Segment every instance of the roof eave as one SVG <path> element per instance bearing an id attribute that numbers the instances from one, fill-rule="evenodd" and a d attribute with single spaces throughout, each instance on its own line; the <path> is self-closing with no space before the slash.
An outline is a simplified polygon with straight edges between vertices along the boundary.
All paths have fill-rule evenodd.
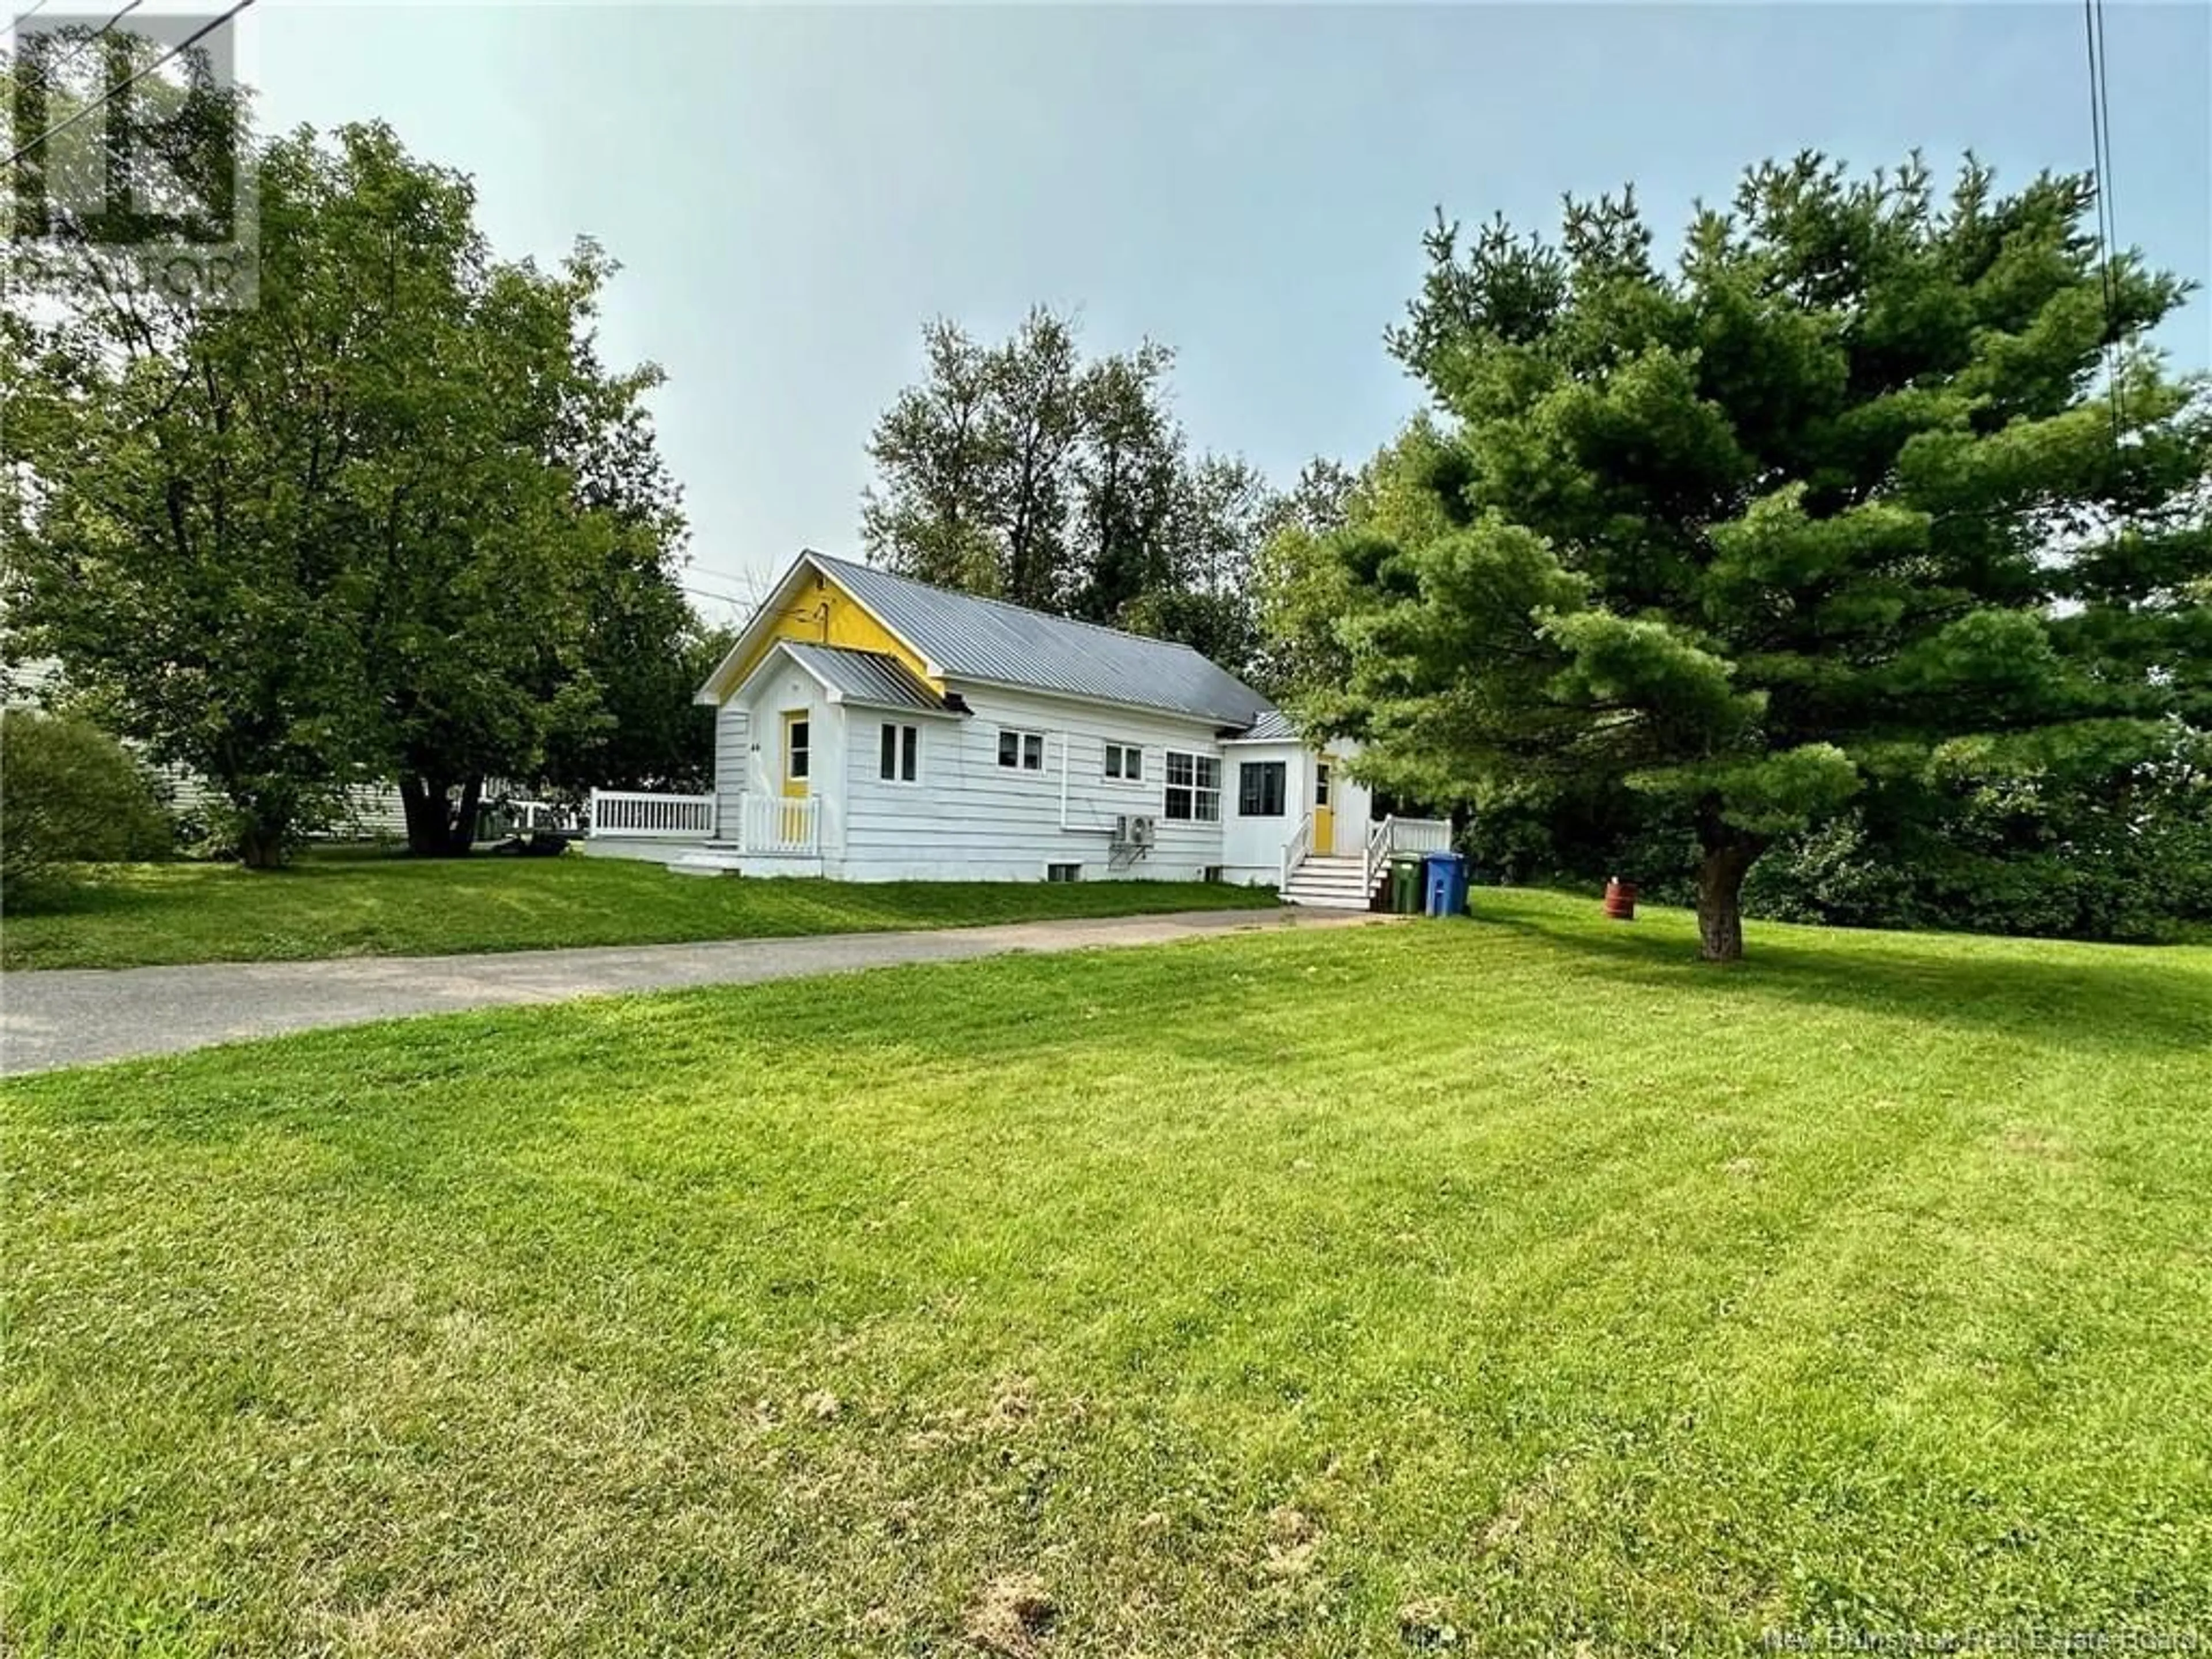
<path id="1" fill-rule="evenodd" d="M 923 665 L 925 679 L 941 681 L 946 677 L 942 665 L 897 626 L 876 606 L 868 603 L 840 580 L 837 572 L 830 567 L 837 562 L 811 548 L 802 548 L 799 561 L 811 565 L 823 579 L 836 584 L 852 603 L 860 607 L 902 646 L 912 653 Z"/>
<path id="2" fill-rule="evenodd" d="M 781 657 L 805 673 L 822 689 L 826 702 L 834 706 L 928 718 L 958 719 L 971 712 L 963 708 L 956 709 L 937 702 L 927 702 L 910 698 L 896 701 L 854 690 L 837 683 L 798 649 L 808 642 L 778 638 L 763 655 L 759 663 L 729 695 L 733 698 L 752 684 L 775 658 Z M 916 697 L 928 697 L 931 689 L 917 682 Z"/>
<path id="3" fill-rule="evenodd" d="M 838 701 L 840 690 L 816 669 L 787 648 L 791 641 L 782 639 L 774 640 L 750 671 L 717 702 L 733 701 L 760 677 L 779 657 L 804 673 L 823 690 L 829 701 Z"/>
<path id="4" fill-rule="evenodd" d="M 1026 682 L 994 678 L 949 668 L 943 676 L 947 681 L 1082 703 L 1090 703 L 1184 719 L 1196 724 L 1212 724 L 1218 729 L 1244 731 L 1249 725 L 1224 726 L 1219 710 L 1196 710 L 1161 704 L 1109 697 L 1094 693 L 1071 690 Z"/>
<path id="5" fill-rule="evenodd" d="M 908 717 L 957 721 L 968 716 L 972 711 L 939 706 L 918 706 L 910 702 L 895 702 L 849 696 L 835 699 L 848 707 L 869 712 L 895 714 Z"/>
<path id="6" fill-rule="evenodd" d="M 693 699 L 696 704 L 715 706 L 736 695 L 743 681 L 717 690 L 720 681 L 757 642 L 756 635 L 782 614 L 784 592 L 802 568 L 811 568 L 824 580 L 838 582 L 837 574 L 828 567 L 827 557 L 809 548 L 803 548 L 776 582 Z M 872 607 L 848 592 L 848 597 L 924 664 L 927 678 L 941 681 L 945 678 L 944 668 Z"/>
<path id="7" fill-rule="evenodd" d="M 811 550 L 802 550 L 771 588 L 695 696 L 694 703 L 717 706 L 732 697 L 742 686 L 742 680 L 722 688 L 720 684 L 755 643 L 755 635 L 781 610 L 781 600 L 784 591 L 800 568 L 812 561 Z"/>

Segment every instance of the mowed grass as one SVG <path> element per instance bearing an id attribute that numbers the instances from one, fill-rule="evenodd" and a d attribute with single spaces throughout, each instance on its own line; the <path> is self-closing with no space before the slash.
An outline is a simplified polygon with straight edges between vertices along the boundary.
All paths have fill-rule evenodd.
<path id="1" fill-rule="evenodd" d="M 2212 1634 L 2212 954 L 1756 927 L 1741 970 L 1702 969 L 1679 915 L 1607 927 L 1586 900 L 1479 892 L 1480 920 L 1262 936 L 516 1011 L 314 1036 L 21 1082 L 1 1096 L 8 1186 L 4 1620 L 11 1652 L 1127 1655 L 1743 1652 L 1774 1632 Z"/>
<path id="2" fill-rule="evenodd" d="M 380 850 L 311 851 L 281 872 L 249 872 L 234 865 L 179 863 L 94 867 L 64 909 L 7 918 L 0 929 L 0 968 L 82 968 L 487 951 L 801 935 L 1141 914 L 1187 909 L 1272 907 L 1272 891 L 1214 884 L 1155 882 L 861 884 L 673 876 L 659 865 L 579 854 L 537 860 L 483 854 L 464 860 L 416 860 Z"/>

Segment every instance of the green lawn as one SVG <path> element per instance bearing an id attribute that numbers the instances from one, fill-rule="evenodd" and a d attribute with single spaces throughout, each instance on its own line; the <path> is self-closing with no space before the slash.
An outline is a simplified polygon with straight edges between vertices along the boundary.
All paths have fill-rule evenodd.
<path id="1" fill-rule="evenodd" d="M 13 969 L 482 951 L 813 934 L 1273 905 L 1272 891 L 1197 883 L 922 883 L 874 884 L 675 877 L 657 864 L 570 854 L 550 860 L 483 855 L 459 861 L 416 861 L 379 850 L 312 852 L 283 872 L 251 872 L 232 865 L 179 863 L 98 867 L 65 910 L 7 918 L 0 932 L 0 967 Z"/>
<path id="2" fill-rule="evenodd" d="M 297 1038 L 18 1083 L 0 1097 L 8 1198 L 0 1626 L 10 1652 L 949 1654 L 1128 1655 L 1742 1652 L 1769 1632 L 2212 1633 L 2212 953 L 1756 927 L 1740 970 L 1701 969 L 1680 915 L 1607 927 L 1587 900 L 1479 892 L 1480 921 L 1261 936 L 490 1013 Z"/>

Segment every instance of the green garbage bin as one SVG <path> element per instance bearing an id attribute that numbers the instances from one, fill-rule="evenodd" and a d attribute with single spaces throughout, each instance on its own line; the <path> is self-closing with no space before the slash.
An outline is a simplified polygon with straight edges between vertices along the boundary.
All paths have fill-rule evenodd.
<path id="1" fill-rule="evenodd" d="M 1400 915 L 1419 915 L 1422 909 L 1425 878 L 1425 861 L 1419 854 L 1398 854 L 1392 857 L 1390 865 L 1389 907 L 1391 913 Z"/>

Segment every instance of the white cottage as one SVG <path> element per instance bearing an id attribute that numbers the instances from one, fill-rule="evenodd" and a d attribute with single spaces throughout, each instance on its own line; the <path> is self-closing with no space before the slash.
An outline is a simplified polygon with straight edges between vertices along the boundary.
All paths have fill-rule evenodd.
<path id="1" fill-rule="evenodd" d="M 1369 793 L 1348 775 L 1349 744 L 1309 748 L 1270 702 L 1191 648 L 939 588 L 808 550 L 798 557 L 697 696 L 717 709 L 714 793 L 691 797 L 593 792 L 586 852 L 659 860 L 682 873 L 822 876 L 845 880 L 1212 879 L 1280 887 L 1293 902 L 1366 908 L 1392 850 L 1436 850 L 1447 843 L 1443 823 L 1372 817 Z"/>

